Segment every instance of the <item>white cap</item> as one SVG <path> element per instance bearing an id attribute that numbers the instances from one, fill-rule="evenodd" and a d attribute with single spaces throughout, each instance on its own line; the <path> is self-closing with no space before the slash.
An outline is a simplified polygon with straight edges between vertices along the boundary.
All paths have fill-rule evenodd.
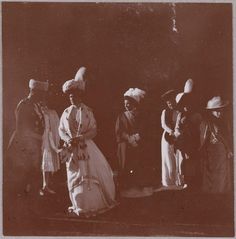
<path id="1" fill-rule="evenodd" d="M 125 92 L 124 95 L 125 96 L 131 97 L 133 99 L 139 103 L 142 98 L 144 98 L 144 97 L 146 93 L 146 92 L 138 88 L 131 88 Z"/>

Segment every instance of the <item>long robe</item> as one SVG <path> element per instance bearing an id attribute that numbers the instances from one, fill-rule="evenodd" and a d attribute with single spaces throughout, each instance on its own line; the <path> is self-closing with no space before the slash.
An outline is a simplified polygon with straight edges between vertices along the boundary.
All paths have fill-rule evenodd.
<path id="1" fill-rule="evenodd" d="M 203 175 L 202 188 L 203 192 L 210 193 L 227 193 L 232 192 L 232 182 L 233 180 L 232 175 L 232 171 L 233 165 L 232 160 L 227 157 L 228 152 L 232 151 L 232 147 L 230 141 L 230 132 L 226 124 L 225 124 L 220 120 L 215 119 L 212 117 L 201 123 L 200 129 L 201 135 L 201 150 L 203 158 L 202 159 L 202 171 Z"/>
<path id="2" fill-rule="evenodd" d="M 150 165 L 148 153 L 144 150 L 146 150 L 145 144 L 148 144 L 145 141 L 145 133 L 146 131 L 144 122 L 141 117 L 141 113 L 125 111 L 119 115 L 116 121 L 115 130 L 118 147 L 117 148 L 117 154 L 119 162 L 119 182 L 121 194 L 130 197 L 137 197 L 148 196 L 152 194 L 153 175 L 152 168 Z M 131 137 L 138 134 L 140 138 L 137 142 L 136 146 L 132 145 L 128 140 L 128 137 Z"/>
<path id="3" fill-rule="evenodd" d="M 162 185 L 165 186 L 177 186 L 178 184 L 178 169 L 177 165 L 178 163 L 178 159 L 175 151 L 174 144 L 170 144 L 166 139 L 165 134 L 170 134 L 172 130 L 173 132 L 175 127 L 176 119 L 178 112 L 174 110 L 165 109 L 162 111 L 161 120 L 161 124 L 164 131 L 163 132 L 161 143 L 162 168 Z"/>
<path id="4" fill-rule="evenodd" d="M 40 107 L 36 104 L 29 98 L 26 98 L 19 103 L 17 107 L 15 112 L 16 116 L 16 129 L 11 137 L 7 152 L 7 156 L 6 169 L 5 171 L 6 175 L 5 179 L 7 184 L 13 189 L 14 187 L 13 193 L 22 193 L 26 187 L 26 185 L 32 185 L 32 190 L 38 190 L 40 187 L 40 182 L 41 172 L 40 174 L 41 166 L 40 168 L 41 160 L 41 152 L 42 136 L 44 129 L 44 122 L 42 112 L 40 112 Z"/>
<path id="5" fill-rule="evenodd" d="M 96 134 L 96 122 L 91 109 L 84 104 L 80 104 L 79 106 L 72 105 L 65 110 L 61 116 L 59 128 L 59 134 L 62 140 L 68 143 L 69 140 L 80 135 L 84 136 L 84 141 L 83 148 L 81 145 L 73 146 L 71 150 L 68 151 L 68 160 L 66 163 L 67 175 L 67 179 L 69 194 L 72 205 L 69 209 L 78 215 L 82 214 L 86 216 L 103 212 L 115 206 L 115 186 L 112 171 L 104 156 L 92 139 Z"/>
<path id="6" fill-rule="evenodd" d="M 193 112 L 187 111 L 189 112 L 179 112 L 176 120 L 175 131 L 178 135 L 178 139 L 176 145 L 176 157 L 178 158 L 177 169 L 178 167 L 179 176 L 178 177 L 181 183 L 187 183 L 191 188 L 195 187 L 199 187 L 200 183 L 199 166 L 200 162 L 199 157 L 199 152 L 198 152 L 200 141 L 200 135 L 199 128 L 202 118 L 199 113 Z"/>
<path id="7" fill-rule="evenodd" d="M 16 119 L 16 128 L 10 140 L 6 154 L 6 158 L 4 158 L 4 210 L 5 220 L 11 224 L 16 230 L 21 230 L 22 224 L 23 221 L 28 220 L 31 222 L 31 217 L 39 212 L 40 205 L 39 207 L 38 192 L 41 185 L 41 166 L 42 154 L 41 150 L 42 142 L 42 136 L 44 129 L 44 125 L 43 116 L 39 106 L 30 98 L 26 98 L 19 102 L 15 111 Z"/>

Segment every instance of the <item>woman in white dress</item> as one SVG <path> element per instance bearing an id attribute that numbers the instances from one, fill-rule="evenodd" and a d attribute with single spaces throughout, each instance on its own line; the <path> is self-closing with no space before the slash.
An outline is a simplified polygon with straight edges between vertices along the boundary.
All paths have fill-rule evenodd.
<path id="1" fill-rule="evenodd" d="M 62 149 L 59 149 L 60 137 L 58 131 L 59 123 L 59 119 L 58 115 L 56 111 L 48 108 L 46 105 L 42 105 L 41 108 L 44 118 L 45 129 L 44 130 L 42 145 L 42 157 L 43 155 L 42 162 L 43 184 L 43 186 L 41 190 L 40 189 L 40 194 L 42 197 L 45 193 L 49 193 L 54 194 L 55 192 L 49 187 L 51 174 L 52 174 L 60 169 L 59 153 Z"/>
<path id="2" fill-rule="evenodd" d="M 116 205 L 115 198 L 115 186 L 113 178 L 113 174 L 111 169 L 103 154 L 92 140 L 96 135 L 96 122 L 92 110 L 82 102 L 82 98 L 85 88 L 84 74 L 87 68 L 81 67 L 77 73 L 74 79 L 65 82 L 63 86 L 63 92 L 69 95 L 71 105 L 63 113 L 60 120 L 59 131 L 60 138 L 65 142 L 65 154 L 67 174 L 67 179 L 69 194 L 72 205 L 68 210 L 80 216 L 81 214 L 87 217 L 92 216 L 110 209 Z"/>
<path id="3" fill-rule="evenodd" d="M 167 108 L 166 108 L 162 111 L 161 120 L 161 124 L 164 131 L 163 132 L 161 143 L 162 166 L 162 186 L 170 188 L 174 188 L 178 185 L 176 161 L 176 156 L 174 144 L 174 133 L 176 120 L 178 113 L 178 112 L 175 108 L 176 104 L 175 103 L 175 90 L 171 90 L 166 92 L 166 93 L 162 95 L 162 99 L 166 102 Z"/>

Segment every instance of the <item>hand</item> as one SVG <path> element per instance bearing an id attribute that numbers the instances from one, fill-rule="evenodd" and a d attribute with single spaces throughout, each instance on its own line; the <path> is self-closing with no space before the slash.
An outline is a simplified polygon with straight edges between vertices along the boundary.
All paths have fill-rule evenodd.
<path id="1" fill-rule="evenodd" d="M 229 159 L 233 157 L 233 153 L 231 151 L 227 153 L 227 158 Z"/>
<path id="2" fill-rule="evenodd" d="M 129 136 L 128 140 L 129 144 L 130 144 L 134 147 L 137 147 L 138 145 L 135 139 L 134 135 L 130 135 L 132 136 Z"/>
<path id="3" fill-rule="evenodd" d="M 177 139 L 180 135 L 180 132 L 179 131 L 175 131 L 174 134 L 174 135 Z"/>
<path id="4" fill-rule="evenodd" d="M 185 115 L 182 119 L 181 117 L 181 123 L 184 124 L 186 120 L 186 116 Z"/>
<path id="5" fill-rule="evenodd" d="M 138 133 L 134 135 L 133 134 L 135 141 L 139 141 L 141 138 L 139 134 Z"/>
<path id="6" fill-rule="evenodd" d="M 58 149 L 57 148 L 56 153 L 61 153 L 63 149 Z"/>

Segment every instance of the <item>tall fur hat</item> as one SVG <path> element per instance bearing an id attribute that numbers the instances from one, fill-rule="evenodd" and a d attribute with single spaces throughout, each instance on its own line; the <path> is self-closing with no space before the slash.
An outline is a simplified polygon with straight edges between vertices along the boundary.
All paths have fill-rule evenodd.
<path id="1" fill-rule="evenodd" d="M 47 82 L 37 81 L 33 79 L 32 78 L 29 82 L 29 87 L 30 89 L 34 89 L 44 91 L 48 91 L 49 85 L 49 83 Z"/>

